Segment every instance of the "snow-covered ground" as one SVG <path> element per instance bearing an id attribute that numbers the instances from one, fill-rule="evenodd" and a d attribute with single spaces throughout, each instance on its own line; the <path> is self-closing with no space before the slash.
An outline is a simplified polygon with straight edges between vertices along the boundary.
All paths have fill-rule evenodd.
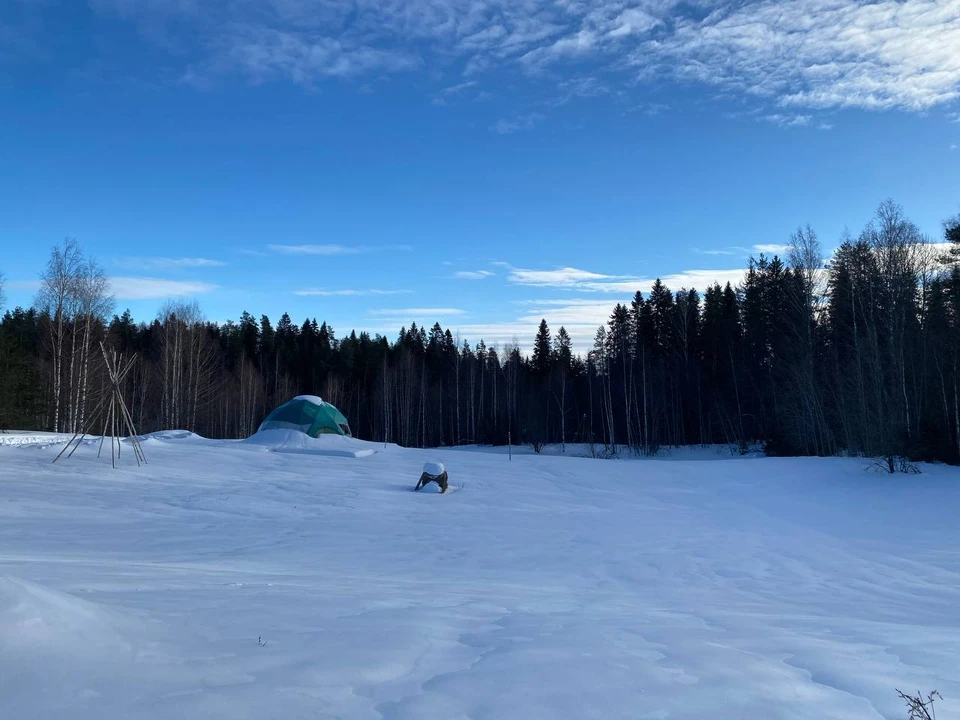
<path id="1" fill-rule="evenodd" d="M 86 445 L 68 462 L 51 465 L 57 438 L 43 435 L 0 447 L 0 716 L 13 719 L 324 718 L 604 718 L 852 719 L 906 716 L 893 688 L 941 690 L 940 719 L 960 718 L 960 470 L 927 466 L 919 477 L 866 473 L 861 459 L 731 459 L 605 460 L 472 450 L 415 451 L 381 446 L 364 458 L 276 451 L 264 442 L 213 442 L 184 433 L 163 433 L 143 442 L 149 465 L 138 470 L 127 447 L 117 471 Z M 455 492 L 411 492 L 425 461 L 443 462 Z"/>

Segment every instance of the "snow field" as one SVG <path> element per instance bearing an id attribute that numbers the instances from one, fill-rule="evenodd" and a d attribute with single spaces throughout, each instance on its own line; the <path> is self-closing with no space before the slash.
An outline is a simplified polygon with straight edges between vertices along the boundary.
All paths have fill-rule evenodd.
<path id="1" fill-rule="evenodd" d="M 381 446 L 363 458 L 282 451 L 263 442 L 217 442 L 171 431 L 143 442 L 149 465 L 137 470 L 131 453 L 114 472 L 87 444 L 67 463 L 49 464 L 59 447 L 47 438 L 0 448 L 0 706 L 10 718 L 607 718 L 903 718 L 894 688 L 941 690 L 941 720 L 960 714 L 960 522 L 960 471 L 928 465 L 921 476 L 889 476 L 864 472 L 865 461 L 828 459 L 620 460 L 490 453 L 479 450 L 420 451 Z M 425 462 L 443 462 L 458 493 L 411 492 Z M 377 447 L 338 437 L 344 451 Z"/>

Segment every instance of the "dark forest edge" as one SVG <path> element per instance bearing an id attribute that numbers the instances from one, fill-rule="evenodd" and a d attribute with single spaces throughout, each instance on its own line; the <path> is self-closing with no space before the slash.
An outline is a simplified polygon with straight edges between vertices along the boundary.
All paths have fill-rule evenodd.
<path id="1" fill-rule="evenodd" d="M 128 311 L 109 320 L 113 305 L 104 271 L 71 239 L 54 248 L 33 308 L 8 310 L 0 323 L 0 428 L 41 428 L 71 433 L 82 427 L 106 384 L 98 343 L 139 360 L 124 384 L 125 399 L 141 432 L 177 428 L 216 438 L 247 437 L 273 407 L 298 394 L 319 394 L 339 407 L 359 438 L 417 446 L 522 443 L 589 443 L 606 451 L 654 454 L 664 446 L 723 444 L 743 450 L 759 443 L 772 455 L 853 455 L 884 458 L 889 469 L 900 467 L 900 459 L 960 462 L 960 217 L 944 222 L 945 251 L 926 240 L 895 203 L 887 200 L 856 239 L 846 235 L 827 263 L 813 229 L 803 227 L 791 236 L 787 259 L 752 258 L 741 285 L 672 291 L 657 280 L 648 293 L 616 305 L 586 356 L 575 355 L 565 328 L 553 335 L 543 320 L 528 358 L 516 348 L 458 343 L 448 328 L 403 327 L 396 340 L 355 332 L 338 340 L 332 327 L 310 318 L 298 326 L 285 313 L 276 325 L 244 312 L 239 321 L 220 325 L 205 321 L 196 302 L 168 301 L 151 323 L 136 323 Z"/>

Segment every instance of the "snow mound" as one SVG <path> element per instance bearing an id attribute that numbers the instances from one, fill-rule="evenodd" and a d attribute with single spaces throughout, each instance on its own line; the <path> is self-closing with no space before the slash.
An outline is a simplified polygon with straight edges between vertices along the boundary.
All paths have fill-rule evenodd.
<path id="1" fill-rule="evenodd" d="M 207 439 L 197 434 L 187 430 L 166 430 L 154 432 L 141 436 L 141 439 L 153 439 L 165 441 L 182 441 L 186 440 L 193 441 L 206 441 Z"/>
<path id="2" fill-rule="evenodd" d="M 309 402 L 309 403 L 320 406 L 322 406 L 326 403 L 319 396 L 311 395 L 301 395 L 294 398 L 289 402 L 300 401 Z"/>
<path id="3" fill-rule="evenodd" d="M 259 431 L 243 442 L 253 445 L 260 446 L 269 451 L 283 453 L 292 453 L 324 456 L 361 458 L 375 455 L 378 451 L 373 448 L 371 443 L 344 436 L 326 435 L 314 438 L 298 430 L 277 428 Z"/>

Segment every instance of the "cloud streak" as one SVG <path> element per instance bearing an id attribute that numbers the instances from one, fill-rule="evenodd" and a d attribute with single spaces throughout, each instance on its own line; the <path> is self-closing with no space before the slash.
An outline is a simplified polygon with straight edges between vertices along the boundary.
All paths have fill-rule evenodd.
<path id="1" fill-rule="evenodd" d="M 493 272 L 484 270 L 479 270 L 477 271 L 458 271 L 453 274 L 453 279 L 472 280 L 484 280 L 495 275 Z"/>

